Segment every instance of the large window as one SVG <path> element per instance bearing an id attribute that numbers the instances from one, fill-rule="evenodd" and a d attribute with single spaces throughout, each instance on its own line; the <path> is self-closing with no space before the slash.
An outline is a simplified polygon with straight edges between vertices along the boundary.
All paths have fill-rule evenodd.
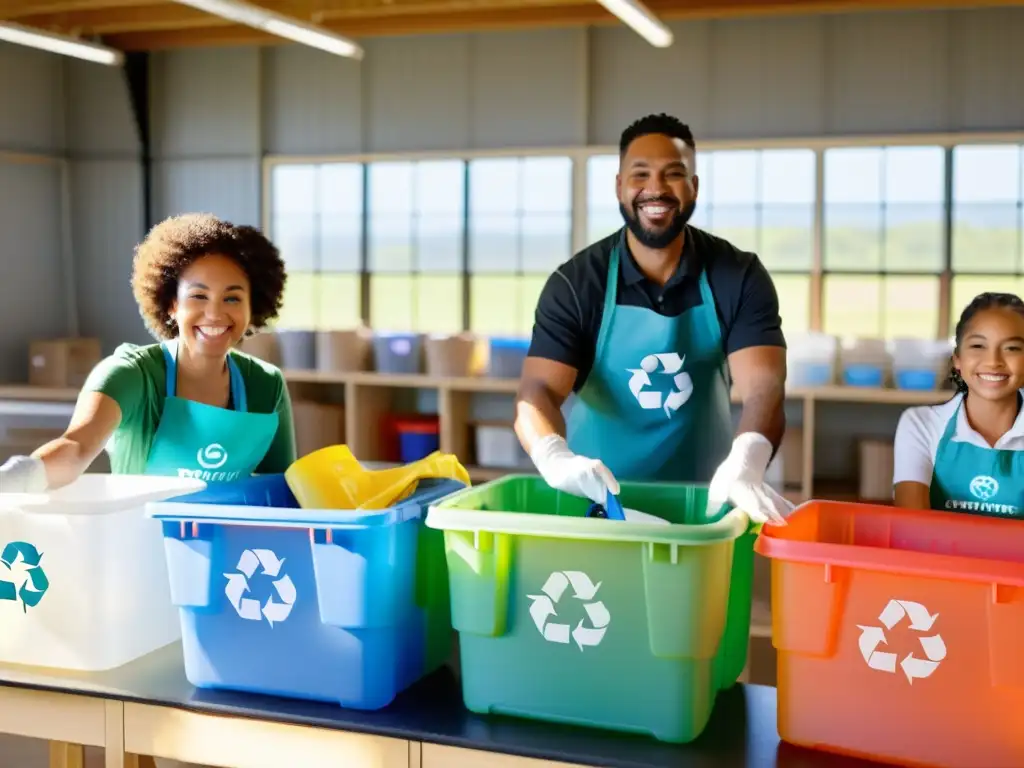
<path id="1" fill-rule="evenodd" d="M 572 159 L 557 157 L 491 158 L 472 160 L 469 165 L 469 258 L 468 265 L 471 302 L 470 329 L 479 333 L 527 336 L 532 329 L 534 312 L 541 289 L 551 272 L 572 255 Z"/>
<path id="2" fill-rule="evenodd" d="M 457 332 L 463 329 L 463 295 L 462 284 L 465 220 L 465 163 L 459 159 L 413 162 L 377 162 L 368 166 L 368 270 L 370 274 L 370 322 L 374 329 L 434 332 Z"/>
<path id="3" fill-rule="evenodd" d="M 330 163 L 315 165 L 274 165 L 271 175 L 271 202 L 270 235 L 280 250 L 289 272 L 282 309 L 277 326 L 282 328 L 334 330 L 354 327 L 361 317 L 360 278 L 362 257 L 363 167 L 357 163 Z"/>
<path id="4" fill-rule="evenodd" d="M 582 245 L 595 242 L 622 227 L 615 182 L 619 155 L 582 151 L 565 155 L 388 160 L 366 164 L 346 161 L 271 165 L 268 227 L 288 266 L 289 278 L 280 327 L 323 329 L 350 328 L 365 317 L 378 329 L 529 335 L 538 296 L 552 271 Z M 951 330 L 965 304 L 985 290 L 1024 292 L 1024 144 L 1017 142 L 930 145 L 923 140 L 917 145 L 715 149 L 698 152 L 699 198 L 692 223 L 757 254 L 771 274 L 778 293 L 784 330 L 790 335 L 814 328 L 842 336 L 931 338 Z M 586 195 L 574 208 L 574 163 L 581 163 Z M 576 231 L 587 243 L 572 242 Z"/>
<path id="5" fill-rule="evenodd" d="M 937 146 L 829 148 L 824 152 L 823 325 L 826 332 L 846 336 L 934 338 L 938 330 L 940 273 L 945 264 L 945 149 Z"/>

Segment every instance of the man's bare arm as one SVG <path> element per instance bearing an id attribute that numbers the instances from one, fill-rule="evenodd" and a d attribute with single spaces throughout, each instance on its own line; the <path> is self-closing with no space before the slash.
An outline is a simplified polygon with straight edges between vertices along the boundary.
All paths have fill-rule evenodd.
<path id="1" fill-rule="evenodd" d="M 539 440 L 552 434 L 566 437 L 566 428 L 561 408 L 571 392 L 578 373 L 576 368 L 550 360 L 536 357 L 526 358 L 516 399 L 515 431 L 527 453 L 532 453 L 534 447 Z"/>
<path id="2" fill-rule="evenodd" d="M 786 424 L 784 407 L 786 374 L 786 349 L 774 346 L 754 346 L 732 353 L 728 359 L 735 391 L 742 403 L 742 409 L 738 434 L 753 432 L 764 435 L 777 450 L 784 434 Z"/>

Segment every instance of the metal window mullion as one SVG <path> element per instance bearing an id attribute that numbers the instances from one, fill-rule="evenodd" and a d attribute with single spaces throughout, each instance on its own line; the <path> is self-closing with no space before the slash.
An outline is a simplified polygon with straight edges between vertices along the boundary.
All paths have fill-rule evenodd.
<path id="1" fill-rule="evenodd" d="M 463 329 L 467 332 L 471 330 L 471 320 L 472 298 L 470 268 L 470 161 L 463 160 L 463 194 L 462 227 L 461 281 L 463 304 Z"/>
<path id="2" fill-rule="evenodd" d="M 371 296 L 369 254 L 369 230 L 370 212 L 369 208 L 370 163 L 362 163 L 362 207 L 360 268 L 360 315 L 364 325 L 371 326 Z"/>

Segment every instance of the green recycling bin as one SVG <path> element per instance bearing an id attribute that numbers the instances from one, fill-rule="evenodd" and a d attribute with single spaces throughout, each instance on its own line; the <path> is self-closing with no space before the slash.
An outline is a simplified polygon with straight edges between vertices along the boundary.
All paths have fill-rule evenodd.
<path id="1" fill-rule="evenodd" d="M 711 521 L 703 520 L 708 487 L 673 483 L 620 483 L 622 505 L 666 519 L 671 525 L 587 518 L 588 501 L 550 488 L 540 477 L 513 475 L 450 495 L 430 507 L 425 525 L 444 531 L 453 625 L 459 634 L 464 702 L 469 710 L 652 735 L 663 742 L 685 743 L 698 737 L 708 722 L 717 692 L 734 684 L 745 666 L 749 638 L 755 529 L 741 511 L 728 509 Z"/>

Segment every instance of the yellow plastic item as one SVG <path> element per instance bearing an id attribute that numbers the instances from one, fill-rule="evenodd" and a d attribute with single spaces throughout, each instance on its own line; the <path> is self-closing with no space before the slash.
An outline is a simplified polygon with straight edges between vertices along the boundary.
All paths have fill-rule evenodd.
<path id="1" fill-rule="evenodd" d="M 285 472 L 286 482 L 302 508 L 311 509 L 375 510 L 388 508 L 406 499 L 416 490 L 419 480 L 433 478 L 454 479 L 470 485 L 469 474 L 454 455 L 435 452 L 416 462 L 385 470 L 367 470 L 359 462 L 346 445 L 334 445 L 317 450 L 295 461 Z"/>

